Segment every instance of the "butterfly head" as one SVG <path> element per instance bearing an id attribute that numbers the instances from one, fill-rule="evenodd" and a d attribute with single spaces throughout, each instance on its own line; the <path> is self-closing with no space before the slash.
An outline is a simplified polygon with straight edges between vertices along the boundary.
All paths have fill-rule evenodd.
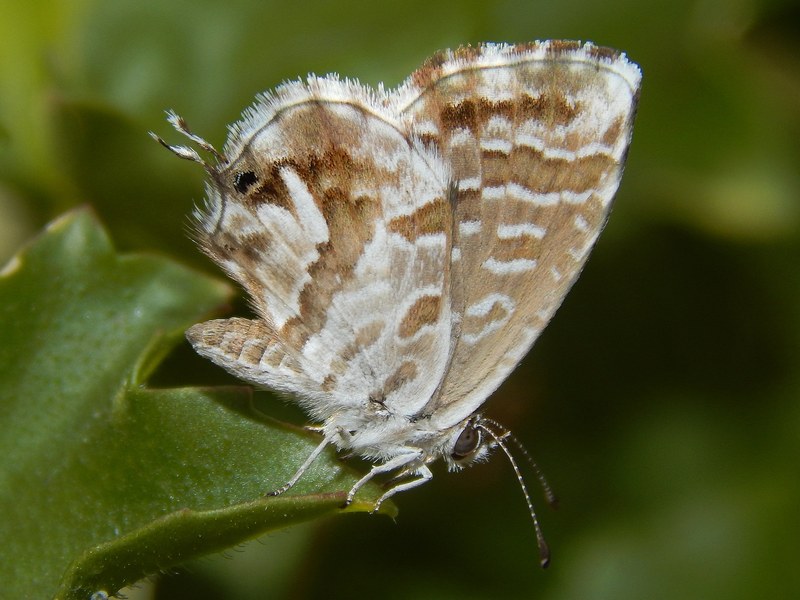
<path id="1" fill-rule="evenodd" d="M 455 427 L 449 441 L 445 458 L 450 470 L 459 470 L 471 464 L 484 461 L 488 458 L 489 453 L 496 445 L 494 438 L 486 433 L 481 415 L 475 414 Z"/>

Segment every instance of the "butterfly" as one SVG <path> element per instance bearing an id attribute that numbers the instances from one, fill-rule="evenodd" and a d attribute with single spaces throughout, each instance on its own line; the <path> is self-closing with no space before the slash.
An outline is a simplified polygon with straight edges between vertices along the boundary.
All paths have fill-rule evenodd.
<path id="1" fill-rule="evenodd" d="M 452 471 L 483 459 L 492 448 L 500 447 L 513 463 L 534 520 L 543 566 L 549 556 L 529 497 L 507 445 L 508 432 L 479 412 L 482 405 L 527 353 L 576 280 L 608 216 L 629 148 L 641 77 L 640 69 L 618 51 L 572 41 L 546 41 L 515 45 L 489 44 L 436 53 L 396 89 L 373 88 L 333 75 L 289 82 L 261 96 L 232 127 L 222 153 L 191 131 L 183 119 L 169 112 L 171 125 L 215 159 L 207 162 L 193 147 L 171 145 L 153 136 L 178 156 L 202 164 L 208 175 L 206 204 L 194 213 L 198 246 L 247 292 L 257 317 L 213 320 L 193 326 L 186 335 L 197 352 L 245 381 L 292 396 L 319 426 L 321 443 L 276 495 L 290 489 L 329 444 L 373 461 L 374 467 L 348 491 L 349 503 L 365 483 L 384 472 L 398 475 L 377 503 L 432 479 L 430 463 L 442 458 Z"/>

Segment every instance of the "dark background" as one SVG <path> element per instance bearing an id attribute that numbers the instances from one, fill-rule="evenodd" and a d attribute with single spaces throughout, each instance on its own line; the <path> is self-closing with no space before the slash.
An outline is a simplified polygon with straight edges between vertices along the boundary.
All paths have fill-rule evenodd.
<path id="1" fill-rule="evenodd" d="M 437 49 L 467 43 L 558 38 L 582 39 L 622 49 L 644 69 L 643 88 L 630 158 L 614 212 L 586 271 L 533 351 L 486 406 L 486 413 L 512 428 L 539 463 L 562 501 L 557 512 L 546 507 L 532 472 L 526 474 L 554 557 L 550 570 L 540 572 L 532 527 L 512 470 L 501 456 L 454 476 L 439 467 L 431 484 L 398 497 L 399 518 L 349 516 L 276 533 L 223 556 L 210 557 L 130 592 L 129 597 L 233 599 L 268 597 L 504 598 L 589 599 L 790 597 L 800 586 L 800 466 L 800 372 L 797 368 L 800 324 L 800 7 L 795 2 L 738 0 L 562 1 L 245 2 L 127 0 L 106 2 L 0 1 L 0 260 L 49 220 L 78 203 L 93 206 L 122 250 L 159 252 L 209 272 L 219 273 L 186 239 L 186 216 L 202 195 L 202 169 L 169 156 L 145 135 L 150 129 L 176 140 L 163 119 L 163 108 L 174 108 L 210 141 L 222 146 L 226 128 L 258 92 L 310 72 L 331 72 L 393 87 Z M 161 372 L 159 381 L 182 385 L 223 379 L 213 366 L 198 361 L 182 346 Z M 303 417 L 262 394 L 267 411 L 297 419 Z"/>

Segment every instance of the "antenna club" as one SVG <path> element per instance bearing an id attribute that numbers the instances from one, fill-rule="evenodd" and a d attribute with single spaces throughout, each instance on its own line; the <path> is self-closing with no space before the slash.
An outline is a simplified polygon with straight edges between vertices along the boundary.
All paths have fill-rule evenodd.
<path id="1" fill-rule="evenodd" d="M 538 540 L 539 549 L 540 557 L 540 568 L 544 569 L 548 568 L 550 563 L 550 550 L 548 545 L 543 538 Z"/>

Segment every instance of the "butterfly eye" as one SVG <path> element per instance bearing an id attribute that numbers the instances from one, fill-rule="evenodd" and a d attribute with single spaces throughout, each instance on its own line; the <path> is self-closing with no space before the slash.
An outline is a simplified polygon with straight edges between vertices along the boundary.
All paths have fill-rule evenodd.
<path id="1" fill-rule="evenodd" d="M 481 434 L 479 430 L 473 427 L 472 423 L 468 423 L 466 427 L 461 433 L 457 439 L 452 451 L 451 455 L 454 460 L 460 460 L 472 454 L 478 447 L 482 440 Z"/>
<path id="2" fill-rule="evenodd" d="M 259 180 L 257 176 L 253 171 L 237 172 L 234 177 L 234 182 L 233 184 L 235 189 L 238 193 L 243 194 L 254 184 Z"/>

